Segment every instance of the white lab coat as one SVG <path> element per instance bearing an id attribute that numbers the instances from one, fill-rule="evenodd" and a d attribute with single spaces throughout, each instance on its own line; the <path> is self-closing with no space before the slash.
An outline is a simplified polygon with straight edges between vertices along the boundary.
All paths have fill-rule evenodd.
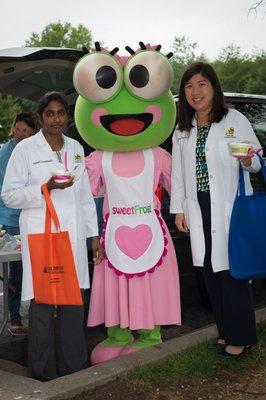
<path id="1" fill-rule="evenodd" d="M 228 254 L 228 239 L 229 227 L 232 209 L 238 186 L 239 170 L 239 161 L 230 154 L 228 143 L 249 140 L 256 148 L 261 147 L 254 133 L 251 125 L 244 115 L 231 108 L 227 115 L 218 123 L 212 123 L 207 139 L 205 147 L 209 178 L 211 205 L 212 263 L 213 271 L 216 272 L 229 269 Z M 196 154 L 195 154 L 197 135 L 196 120 L 190 132 L 176 130 L 173 136 L 171 204 L 170 205 L 170 213 L 184 213 L 187 224 L 189 228 L 193 260 L 194 266 L 203 266 L 205 254 L 205 245 L 201 211 L 197 200 L 196 181 Z M 249 172 L 257 172 L 260 168 L 258 157 L 254 157 L 250 168 L 245 168 L 244 175 L 247 194 L 252 194 L 252 189 L 249 178 Z"/>
<path id="2" fill-rule="evenodd" d="M 8 163 L 1 195 L 7 207 L 23 209 L 20 215 L 20 229 L 22 248 L 23 274 L 22 291 L 22 300 L 28 300 L 34 297 L 33 290 L 30 258 L 27 238 L 29 233 L 39 233 L 44 232 L 45 210 L 45 203 L 41 191 L 41 185 L 49 180 L 53 170 L 62 169 L 62 165 L 44 137 L 41 130 L 35 135 L 19 143 L 14 150 Z M 69 231 L 80 288 L 89 288 L 89 282 L 86 237 L 98 235 L 97 215 L 94 202 L 84 164 L 84 152 L 82 147 L 77 141 L 64 136 L 64 149 L 67 153 L 68 161 L 68 168 L 75 177 L 75 182 L 72 187 L 50 191 L 52 200 L 58 215 L 62 231 Z"/>

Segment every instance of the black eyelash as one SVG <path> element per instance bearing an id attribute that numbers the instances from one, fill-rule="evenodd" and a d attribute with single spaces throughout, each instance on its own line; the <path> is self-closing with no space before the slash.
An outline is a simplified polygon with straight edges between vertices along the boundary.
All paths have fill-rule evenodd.
<path id="1" fill-rule="evenodd" d="M 126 46 L 125 49 L 132 55 L 136 54 L 135 53 L 135 52 L 130 46 Z"/>
<path id="2" fill-rule="evenodd" d="M 147 49 L 144 43 L 143 42 L 139 42 L 139 45 L 142 50 L 146 50 Z"/>
<path id="3" fill-rule="evenodd" d="M 114 55 L 120 50 L 118 49 L 120 48 L 116 47 L 114 49 L 109 52 L 109 54 L 113 56 Z"/>
<path id="4" fill-rule="evenodd" d="M 135 52 L 130 46 L 126 46 L 125 49 L 132 55 L 136 54 L 135 53 Z M 139 45 L 142 51 L 143 50 L 147 50 L 147 48 L 145 44 L 141 41 L 140 40 Z M 162 47 L 159 43 L 155 48 L 154 50 L 158 52 L 160 52 L 160 51 Z M 166 55 L 166 56 L 169 60 L 173 55 L 173 53 L 171 52 Z"/>
<path id="5" fill-rule="evenodd" d="M 101 47 L 99 42 L 97 42 L 99 41 L 95 42 L 95 48 L 97 52 L 100 52 L 101 51 Z"/>
<path id="6" fill-rule="evenodd" d="M 84 45 L 83 47 L 82 45 L 82 51 L 86 54 L 90 53 L 89 52 L 88 48 Z"/>
<path id="7" fill-rule="evenodd" d="M 97 52 L 101 52 L 102 51 L 99 41 L 95 42 L 95 48 Z M 130 46 L 126 46 L 125 49 L 132 55 L 136 54 L 135 53 L 135 52 Z M 109 52 L 109 54 L 113 56 L 114 55 L 120 50 L 118 49 L 120 48 L 116 47 L 114 49 Z M 141 41 L 140 40 L 139 45 L 142 50 L 147 50 L 147 48 L 145 44 Z M 157 45 L 154 50 L 160 52 L 162 46 L 161 45 Z M 169 59 L 174 55 L 172 54 L 174 53 L 170 52 L 165 56 Z M 83 45 L 82 50 L 86 53 L 88 53 L 89 52 L 87 48 L 84 46 Z"/>
<path id="8" fill-rule="evenodd" d="M 97 52 L 101 52 L 102 50 L 99 42 L 97 42 L 99 41 L 95 42 L 95 48 Z M 120 48 L 116 47 L 114 49 L 109 52 L 109 54 L 113 56 L 114 55 L 120 50 L 118 49 Z"/>

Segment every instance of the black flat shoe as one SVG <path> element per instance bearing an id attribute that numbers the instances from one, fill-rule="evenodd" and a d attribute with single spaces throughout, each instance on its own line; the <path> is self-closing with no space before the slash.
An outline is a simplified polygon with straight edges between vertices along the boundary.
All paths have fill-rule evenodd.
<path id="1" fill-rule="evenodd" d="M 242 351 L 238 354 L 232 354 L 227 352 L 226 349 L 227 345 L 218 350 L 217 354 L 219 358 L 230 359 L 237 359 L 246 353 L 250 352 L 251 346 L 245 346 Z"/>

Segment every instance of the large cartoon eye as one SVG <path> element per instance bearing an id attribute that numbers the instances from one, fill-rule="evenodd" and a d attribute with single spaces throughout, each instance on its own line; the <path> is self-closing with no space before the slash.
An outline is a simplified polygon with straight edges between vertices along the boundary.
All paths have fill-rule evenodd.
<path id="1" fill-rule="evenodd" d="M 118 92 L 123 82 L 122 79 L 122 70 L 120 64 L 111 55 L 104 53 L 96 52 L 83 57 L 78 63 L 75 68 L 73 78 L 74 87 L 81 96 L 93 102 L 103 102 L 108 100 Z"/>
<path id="2" fill-rule="evenodd" d="M 130 58 L 125 67 L 124 76 L 125 83 L 129 91 L 140 98 L 147 99 L 155 99 L 161 96 L 170 89 L 173 79 L 173 71 L 171 65 L 166 57 L 155 51 L 148 50 L 146 51 L 142 51 Z"/>

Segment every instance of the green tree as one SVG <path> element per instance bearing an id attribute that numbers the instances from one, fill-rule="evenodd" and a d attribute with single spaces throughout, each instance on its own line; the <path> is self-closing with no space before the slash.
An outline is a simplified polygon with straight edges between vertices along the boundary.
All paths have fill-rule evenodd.
<path id="1" fill-rule="evenodd" d="M 13 96 L 9 95 L 4 95 L 0 94 L 0 143 L 2 143 L 6 141 L 13 121 L 15 116 L 20 112 L 20 107 L 14 101 L 14 100 Z"/>
<path id="2" fill-rule="evenodd" d="M 208 61 L 207 57 L 202 53 L 196 56 L 197 42 L 190 42 L 188 37 L 184 35 L 179 37 L 174 36 L 173 43 L 171 47 L 173 51 L 173 56 L 171 59 L 174 71 L 174 80 L 172 88 L 173 93 L 178 93 L 180 82 L 181 77 L 185 68 L 191 63 L 199 60 L 204 61 Z"/>
<path id="3" fill-rule="evenodd" d="M 222 49 L 217 59 L 212 63 L 218 75 L 222 85 L 223 90 L 227 92 L 244 92 L 244 88 L 251 77 L 251 67 L 252 61 L 250 56 L 241 53 L 241 48 L 234 44 L 230 44 Z"/>
<path id="4" fill-rule="evenodd" d="M 247 83 L 245 90 L 248 93 L 264 94 L 265 96 L 266 90 L 266 78 L 265 80 L 266 74 L 266 53 L 265 51 L 261 51 L 254 56 L 252 64 L 252 76 L 251 78 Z"/>
<path id="5" fill-rule="evenodd" d="M 184 66 L 188 65 L 193 62 L 196 58 L 195 51 L 197 47 L 197 42 L 193 42 L 191 43 L 189 42 L 189 38 L 184 35 L 179 37 L 175 36 L 174 35 L 173 43 L 171 47 L 173 50 L 173 55 L 172 60 L 178 64 Z"/>
<path id="6" fill-rule="evenodd" d="M 44 46 L 49 47 L 59 47 L 81 49 L 84 45 L 87 49 L 91 49 L 92 40 L 92 36 L 91 31 L 81 24 L 76 27 L 74 27 L 68 22 L 63 23 L 59 21 L 51 23 L 46 26 L 41 33 L 33 32 L 30 37 L 26 42 L 26 47 L 40 47 Z"/>
<path id="7" fill-rule="evenodd" d="M 255 54 L 243 54 L 240 47 L 234 44 L 230 44 L 222 49 L 217 59 L 212 63 L 220 79 L 222 87 L 225 92 L 252 93 L 261 94 L 265 94 L 266 90 L 265 74 L 266 72 L 266 53 L 262 51 Z"/>

